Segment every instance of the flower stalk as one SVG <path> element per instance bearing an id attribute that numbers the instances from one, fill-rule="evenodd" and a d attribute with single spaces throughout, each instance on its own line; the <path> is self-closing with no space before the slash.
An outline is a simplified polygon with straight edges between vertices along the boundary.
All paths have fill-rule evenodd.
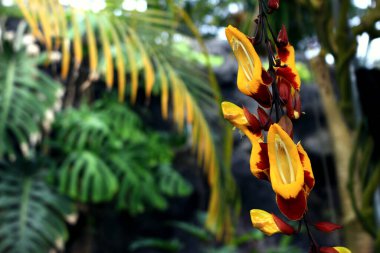
<path id="1" fill-rule="evenodd" d="M 290 221 L 298 221 L 298 233 L 304 223 L 310 243 L 310 252 L 351 252 L 343 247 L 320 247 L 314 238 L 311 229 L 311 222 L 306 218 L 307 209 L 307 200 L 315 184 L 314 176 L 310 160 L 301 143 L 293 143 L 293 120 L 299 119 L 301 115 L 301 101 L 299 92 L 301 87 L 301 81 L 295 65 L 295 51 L 288 38 L 284 24 L 276 37 L 269 23 L 268 15 L 273 13 L 280 7 L 280 0 L 271 0 L 267 3 L 263 0 L 259 0 L 259 14 L 255 21 L 257 25 L 253 37 L 248 36 L 231 26 L 226 27 L 226 36 L 238 63 L 237 87 L 244 94 L 250 97 L 258 103 L 257 115 L 251 113 L 246 107 L 242 108 L 230 102 L 222 102 L 222 110 L 225 118 L 247 136 L 252 145 L 250 160 L 250 169 L 253 175 L 259 179 L 268 181 L 276 195 L 277 206 L 283 215 Z M 251 209 L 251 220 L 253 225 L 268 236 L 279 232 L 289 236 L 297 232 L 282 219 L 263 210 L 257 209 Z M 268 69 L 263 69 L 260 58 L 254 48 L 261 44 L 266 51 L 269 64 Z M 329 232 L 341 228 L 341 226 L 326 222 L 319 222 L 314 226 L 318 231 Z M 262 133 L 267 131 L 267 135 Z"/>

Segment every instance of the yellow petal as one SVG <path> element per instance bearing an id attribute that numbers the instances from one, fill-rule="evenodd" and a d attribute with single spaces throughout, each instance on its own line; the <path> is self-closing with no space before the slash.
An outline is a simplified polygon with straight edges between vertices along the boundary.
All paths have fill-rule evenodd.
<path id="1" fill-rule="evenodd" d="M 288 45 L 287 45 L 281 49 L 277 49 L 277 51 L 281 60 L 281 63 L 288 66 L 294 75 L 289 81 L 291 82 L 293 87 L 298 91 L 300 90 L 301 85 L 301 81 L 300 77 L 296 68 L 295 53 L 294 47 L 289 43 Z"/>
<path id="2" fill-rule="evenodd" d="M 232 26 L 228 26 L 226 29 L 226 36 L 229 43 L 237 60 L 239 66 L 238 69 L 238 73 L 237 84 L 240 91 L 245 94 L 249 96 L 253 94 L 256 94 L 261 84 L 263 83 L 261 75 L 262 75 L 262 65 L 259 57 L 254 48 L 252 44 L 248 39 L 245 34 L 241 33 L 239 30 Z"/>
<path id="3" fill-rule="evenodd" d="M 276 224 L 272 215 L 272 214 L 269 213 L 263 210 L 257 209 L 253 209 L 250 211 L 251 221 L 253 225 L 253 226 L 261 231 L 265 234 L 269 236 L 270 236 L 277 233 L 281 233 L 281 231 Z"/>
<path id="4" fill-rule="evenodd" d="M 295 198 L 302 189 L 304 182 L 304 172 L 298 152 L 297 147 L 287 133 L 277 124 L 273 124 L 268 131 L 268 136 L 267 140 L 268 144 L 268 151 L 270 166 L 270 177 L 273 190 L 284 198 L 286 199 Z"/>
<path id="5" fill-rule="evenodd" d="M 223 114 L 225 119 L 229 120 L 231 123 L 232 124 L 237 127 L 240 126 L 248 126 L 249 124 L 245 116 L 242 108 L 230 102 L 222 102 L 222 108 Z"/>
<path id="6" fill-rule="evenodd" d="M 299 144 L 298 142 L 297 147 L 302 165 L 304 170 L 304 175 L 305 189 L 307 194 L 309 194 L 313 187 L 314 187 L 315 181 L 312 169 L 310 160 L 306 152 L 303 148 L 300 142 Z"/>
<path id="7" fill-rule="evenodd" d="M 252 141 L 251 144 L 252 144 L 252 148 L 250 158 L 250 169 L 253 175 L 259 179 L 268 180 L 269 182 L 269 165 L 268 154 L 267 145 L 264 143 L 259 139 L 258 141 Z"/>
<path id="8" fill-rule="evenodd" d="M 222 111 L 225 119 L 226 119 L 232 124 L 240 130 L 249 138 L 251 142 L 254 142 L 261 138 L 262 134 L 261 135 L 261 131 L 257 133 L 254 133 L 249 130 L 249 124 L 245 116 L 242 108 L 230 102 L 223 101 L 221 105 L 222 107 Z"/>
<path id="9" fill-rule="evenodd" d="M 348 248 L 342 247 L 332 247 L 340 253 L 351 253 L 351 252 Z"/>

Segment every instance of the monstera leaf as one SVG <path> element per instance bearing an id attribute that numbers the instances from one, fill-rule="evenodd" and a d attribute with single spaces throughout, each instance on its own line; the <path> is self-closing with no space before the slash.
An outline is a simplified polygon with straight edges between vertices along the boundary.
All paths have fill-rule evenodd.
<path id="1" fill-rule="evenodd" d="M 71 205 L 68 200 L 55 192 L 45 181 L 46 173 L 35 164 L 29 161 L 25 161 L 10 165 L 0 164 L 0 252 L 21 253 L 21 252 L 36 253 L 47 252 L 51 249 L 56 247 L 57 242 L 66 240 L 68 235 L 64 217 L 71 212 Z"/>
<path id="2" fill-rule="evenodd" d="M 60 169 L 61 170 L 60 179 L 60 191 L 67 194 L 73 198 L 85 202 L 91 201 L 95 203 L 112 199 L 118 187 L 118 183 L 114 175 L 108 165 L 99 157 L 95 154 L 88 151 L 81 151 L 77 152 L 72 152 L 64 162 Z"/>
<path id="3" fill-rule="evenodd" d="M 168 207 L 167 198 L 186 196 L 192 192 L 192 187 L 177 171 L 170 166 L 173 157 L 173 153 L 168 139 L 164 135 L 145 129 L 140 118 L 126 106 L 119 103 L 114 100 L 103 99 L 91 106 L 82 106 L 75 110 L 69 109 L 59 115 L 55 125 L 56 139 L 52 140 L 63 161 L 58 165 L 60 191 L 79 201 L 86 202 L 94 202 L 109 201 L 115 197 L 117 208 L 125 209 L 132 214 L 143 213 L 148 207 L 162 210 Z"/>

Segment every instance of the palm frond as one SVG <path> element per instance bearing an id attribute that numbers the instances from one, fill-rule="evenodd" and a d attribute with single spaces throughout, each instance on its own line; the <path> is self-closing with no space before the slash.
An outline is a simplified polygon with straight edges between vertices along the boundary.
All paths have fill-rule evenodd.
<path id="1" fill-rule="evenodd" d="M 0 75 L 0 140 L 0 158 L 4 158 L 4 155 L 8 155 L 8 159 L 14 157 L 21 152 L 24 156 L 28 156 L 32 150 L 31 140 L 32 136 L 40 135 L 43 125 L 50 122 L 46 117 L 53 114 L 53 107 L 56 102 L 58 92 L 60 85 L 37 68 L 38 64 L 38 59 L 31 58 L 26 53 L 25 48 L 21 47 L 21 37 L 24 32 L 17 32 L 18 36 L 13 43 L 1 41 L 4 49 L 0 53 L 0 66 L 1 70 Z"/>
<path id="2" fill-rule="evenodd" d="M 208 226 L 215 231 L 217 224 L 223 223 L 228 224 L 229 218 L 225 217 L 225 221 L 218 218 L 224 210 L 223 205 L 225 205 L 222 191 L 224 182 L 222 173 L 230 174 L 230 171 L 221 169 L 221 164 L 217 160 L 217 152 L 216 143 L 200 102 L 201 100 L 214 101 L 214 103 L 208 103 L 207 107 L 217 111 L 220 94 L 210 67 L 208 69 L 208 76 L 196 83 L 198 88 L 191 89 L 186 83 L 184 76 L 180 74 L 182 64 L 186 63 L 185 59 L 180 60 L 173 64 L 164 53 L 173 56 L 175 49 L 172 45 L 174 35 L 178 26 L 182 22 L 187 26 L 197 39 L 205 53 L 207 52 L 200 35 L 188 15 L 180 8 L 175 5 L 173 1 L 168 1 L 165 11 L 154 7 L 142 13 L 134 11 L 123 11 L 120 17 L 112 16 L 108 11 L 102 11 L 96 14 L 96 19 L 91 12 L 80 12 L 68 7 L 67 11 L 71 16 L 71 25 L 68 31 L 72 30 L 74 54 L 76 69 L 82 63 L 83 53 L 81 37 L 87 37 L 87 46 L 90 69 L 90 80 L 97 77 L 98 67 L 102 68 L 100 72 L 105 73 L 105 77 L 108 87 L 112 86 L 114 80 L 113 73 L 115 58 L 118 75 L 118 82 L 119 100 L 123 101 L 126 84 L 125 73 L 130 73 L 130 99 L 133 104 L 136 100 L 139 82 L 138 77 L 141 73 L 144 77 L 145 95 L 148 100 L 151 95 L 154 85 L 160 85 L 162 118 L 169 118 L 169 97 L 172 102 L 172 116 L 181 132 L 187 124 L 191 131 L 193 146 L 197 151 L 198 160 L 208 174 L 211 191 Z M 63 29 L 56 29 L 59 34 L 52 33 L 53 28 L 48 29 L 41 23 L 42 31 L 35 28 L 39 20 L 43 22 L 44 17 L 43 13 L 48 13 L 49 5 L 40 3 L 38 13 L 34 7 L 29 9 L 19 1 L 19 6 L 35 34 L 41 33 L 45 43 L 50 43 L 47 36 L 63 37 L 68 35 L 62 33 Z M 55 27 L 62 17 L 51 17 L 50 24 Z M 105 60 L 104 66 L 97 64 L 102 55 Z M 28 0 L 29 7 L 37 4 L 37 0 Z M 68 57 L 63 57 L 62 65 L 67 66 Z M 100 43 L 96 42 L 97 34 L 100 34 Z M 80 24 L 78 20 L 85 20 L 85 26 Z M 122 61 L 120 52 L 125 56 Z M 222 216 L 229 215 L 227 211 Z M 189 68 L 185 71 L 194 71 Z M 99 53 L 101 47 L 103 54 Z M 157 56 L 159 51 L 162 56 Z M 58 6 L 58 0 L 54 0 Z M 157 42 L 158 38 L 162 42 Z"/>
<path id="3" fill-rule="evenodd" d="M 31 162 L 20 163 L 8 165 L 0 164 L 0 221 L 1 225 L 0 232 L 0 252 L 25 252 L 34 253 L 47 252 L 51 249 L 56 247 L 57 242 L 66 240 L 68 235 L 64 217 L 72 211 L 72 207 L 69 201 L 54 191 L 45 181 L 46 173 Z"/>

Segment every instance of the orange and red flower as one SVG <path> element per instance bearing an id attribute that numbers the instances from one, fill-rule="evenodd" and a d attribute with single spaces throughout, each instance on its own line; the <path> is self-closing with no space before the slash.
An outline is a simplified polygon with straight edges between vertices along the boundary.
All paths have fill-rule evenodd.
<path id="1" fill-rule="evenodd" d="M 263 68 L 259 57 L 251 42 L 246 35 L 241 32 L 233 26 L 228 26 L 226 29 L 226 36 L 229 43 L 237 60 L 238 64 L 237 85 L 239 90 L 244 94 L 253 98 L 262 106 L 268 108 L 272 105 L 272 96 L 268 86 L 273 80 Z"/>
<path id="2" fill-rule="evenodd" d="M 259 209 L 253 209 L 250 211 L 251 221 L 254 227 L 260 230 L 265 234 L 270 236 L 277 233 L 282 233 L 288 235 L 294 234 L 296 232 L 295 231 L 292 226 L 291 226 L 275 215 Z"/>

